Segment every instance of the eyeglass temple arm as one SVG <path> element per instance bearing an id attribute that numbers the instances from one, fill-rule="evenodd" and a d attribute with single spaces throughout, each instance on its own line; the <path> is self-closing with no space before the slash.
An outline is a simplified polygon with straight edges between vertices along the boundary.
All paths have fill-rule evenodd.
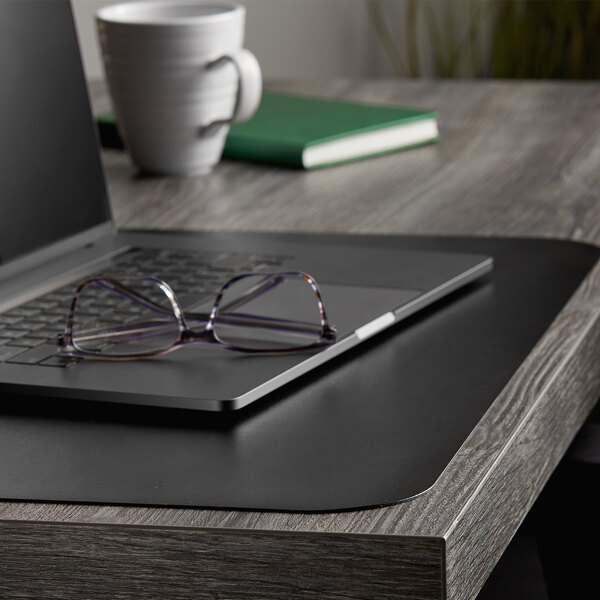
<path id="1" fill-rule="evenodd" d="M 156 335 L 166 331 L 171 331 L 172 327 L 172 323 L 159 323 L 148 321 L 150 322 L 144 322 L 120 325 L 116 325 L 111 328 L 101 328 L 84 330 L 78 333 L 77 337 L 79 341 L 88 341 L 105 338 L 126 338 L 128 337 L 137 338 L 150 335 Z"/>
<path id="2" fill-rule="evenodd" d="M 116 280 L 109 279 L 105 279 L 98 282 L 99 286 L 103 287 L 109 291 L 132 300 L 139 305 L 144 306 L 156 312 L 163 314 L 172 314 L 172 308 L 167 308 L 156 302 L 155 302 Z"/>
<path id="3" fill-rule="evenodd" d="M 219 312 L 224 313 L 239 307 L 251 301 L 280 283 L 284 278 L 279 275 L 274 277 L 268 277 L 264 280 L 248 290 L 238 298 L 226 304 L 218 306 Z M 197 321 L 207 321 L 214 319 L 217 306 L 214 306 L 211 313 L 185 312 L 183 317 L 188 321 L 192 320 Z M 255 322 L 258 320 L 263 320 L 266 322 L 276 320 L 266 317 L 255 317 L 247 316 Z M 220 320 L 226 321 L 231 317 L 221 315 Z M 238 315 L 236 324 L 243 324 Z"/>
<path id="4" fill-rule="evenodd" d="M 131 299 L 137 303 L 161 314 L 171 313 L 171 310 L 138 293 L 127 286 L 115 280 L 105 279 L 98 284 L 111 292 Z M 283 278 L 280 275 L 262 282 L 249 290 L 239 298 L 221 307 L 221 310 L 230 310 L 246 303 L 259 296 L 280 283 Z M 185 313 L 185 317 L 197 320 L 203 319 L 207 322 L 210 317 L 210 313 Z"/>
<path id="5" fill-rule="evenodd" d="M 219 314 L 218 320 L 222 323 L 230 325 L 251 328 L 259 328 L 286 331 L 294 331 L 304 333 L 320 333 L 324 330 L 321 325 L 317 325 L 309 322 L 290 319 L 281 319 L 270 317 L 257 316 L 238 313 L 232 314 Z M 325 326 L 325 333 L 336 332 L 333 327 Z M 185 315 L 189 319 L 193 319 L 195 315 Z"/>
<path id="6" fill-rule="evenodd" d="M 284 278 L 280 275 L 275 276 L 268 276 L 262 281 L 252 287 L 238 298 L 224 305 L 219 307 L 220 311 L 230 311 L 251 301 L 270 290 L 272 288 L 280 284 Z"/>

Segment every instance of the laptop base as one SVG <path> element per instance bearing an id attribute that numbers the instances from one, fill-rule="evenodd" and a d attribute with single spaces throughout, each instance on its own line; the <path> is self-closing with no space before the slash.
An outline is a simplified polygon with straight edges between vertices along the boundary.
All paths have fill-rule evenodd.
<path id="1" fill-rule="evenodd" d="M 0 418 L 0 498 L 17 500 L 135 504 L 294 511 L 324 511 L 347 510 L 393 503 L 424 493 L 432 485 L 600 255 L 600 249 L 588 245 L 546 240 L 396 237 L 352 237 L 357 244 L 491 254 L 497 263 L 494 272 L 322 367 L 248 407 L 232 413 L 197 412 L 5 395 Z M 302 239 L 346 245 L 348 236 L 297 236 Z M 247 234 L 247 238 L 275 244 L 282 235 Z"/>

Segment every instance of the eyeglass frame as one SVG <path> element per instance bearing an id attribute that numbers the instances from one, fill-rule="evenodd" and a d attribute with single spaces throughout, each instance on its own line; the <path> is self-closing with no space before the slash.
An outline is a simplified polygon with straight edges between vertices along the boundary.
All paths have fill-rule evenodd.
<path id="1" fill-rule="evenodd" d="M 210 313 L 184 313 L 171 286 L 163 280 L 152 276 L 134 277 L 107 275 L 99 275 L 87 278 L 78 284 L 71 301 L 65 331 L 57 336 L 59 354 L 75 357 L 111 360 L 135 360 L 162 356 L 192 343 L 201 342 L 218 345 L 228 350 L 252 354 L 286 354 L 300 352 L 328 345 L 336 339 L 336 327 L 330 324 L 325 309 L 321 292 L 316 281 L 312 276 L 300 271 L 285 271 L 287 272 L 242 273 L 233 277 L 222 286 L 217 294 Z M 321 331 L 317 342 L 304 346 L 276 349 L 252 349 L 230 344 L 219 339 L 214 328 L 222 298 L 231 285 L 245 278 L 259 276 L 270 278 L 281 276 L 295 276 L 303 278 L 309 285 L 315 295 L 319 311 Z M 137 293 L 122 282 L 132 280 L 149 282 L 157 284 L 169 300 L 179 329 L 179 337 L 167 348 L 150 352 L 121 355 L 108 355 L 79 348 L 73 341 L 73 330 L 75 310 L 82 291 L 88 286 L 95 283 L 107 282 L 114 288 L 109 291 L 119 294 L 136 302 L 136 298 L 141 298 L 146 305 L 154 305 L 164 312 L 169 312 L 167 308 L 161 306 Z M 206 322 L 202 331 L 195 331 L 188 325 L 186 319 L 195 318 Z M 264 317 L 266 321 L 291 323 L 294 321 Z"/>

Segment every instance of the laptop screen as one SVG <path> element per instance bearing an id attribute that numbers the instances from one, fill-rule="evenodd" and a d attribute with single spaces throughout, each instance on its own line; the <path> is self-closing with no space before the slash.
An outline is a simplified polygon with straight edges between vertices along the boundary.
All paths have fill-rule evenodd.
<path id="1" fill-rule="evenodd" d="M 69 0 L 0 0 L 0 264 L 34 250 L 110 220 L 107 196 L 74 25 Z"/>

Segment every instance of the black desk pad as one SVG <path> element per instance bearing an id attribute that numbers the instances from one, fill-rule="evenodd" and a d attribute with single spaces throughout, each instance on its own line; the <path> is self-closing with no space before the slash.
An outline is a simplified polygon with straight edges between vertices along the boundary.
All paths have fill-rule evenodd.
<path id="1" fill-rule="evenodd" d="M 600 248 L 562 241 L 486 238 L 360 236 L 351 241 L 371 245 L 487 253 L 494 257 L 496 267 L 491 274 L 250 407 L 225 415 L 105 405 L 19 396 L 3 397 L 0 412 L 0 499 L 305 511 L 343 510 L 394 503 L 418 495 L 430 487 L 599 257 Z M 319 239 L 332 244 L 348 243 L 348 236 L 327 235 Z M 278 234 L 246 234 L 248 238 L 277 239 Z M 294 236 L 309 240 L 311 235 Z"/>

